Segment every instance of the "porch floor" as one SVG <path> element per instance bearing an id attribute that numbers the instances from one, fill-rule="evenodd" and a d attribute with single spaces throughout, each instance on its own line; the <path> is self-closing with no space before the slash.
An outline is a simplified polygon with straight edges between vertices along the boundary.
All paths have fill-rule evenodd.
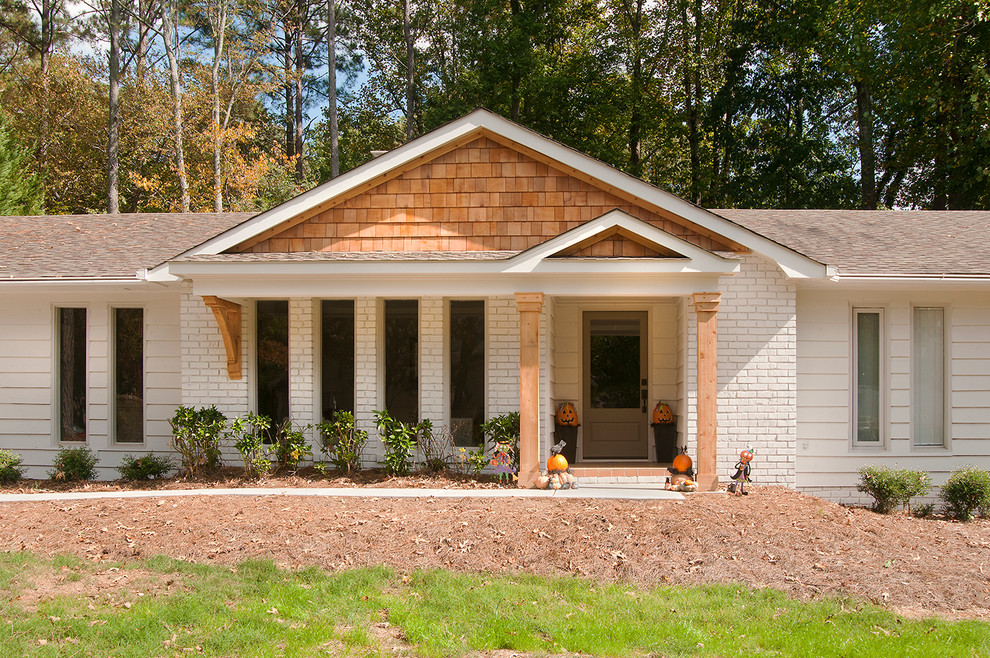
<path id="1" fill-rule="evenodd" d="M 617 462 L 581 462 L 570 464 L 571 472 L 579 478 L 644 478 L 638 481 L 657 481 L 662 482 L 669 474 L 667 469 L 670 464 L 664 464 L 648 462 Z"/>

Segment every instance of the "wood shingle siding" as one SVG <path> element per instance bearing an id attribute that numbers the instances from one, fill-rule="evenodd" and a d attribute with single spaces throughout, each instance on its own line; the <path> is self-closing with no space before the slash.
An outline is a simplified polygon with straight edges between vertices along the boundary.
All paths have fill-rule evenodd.
<path id="1" fill-rule="evenodd" d="M 727 250 L 731 247 L 558 169 L 527 154 L 486 137 L 481 137 L 343 200 L 293 226 L 242 245 L 242 250 L 256 253 L 273 252 L 450 251 L 525 250 L 617 208 L 707 250 Z M 617 256 L 641 256 L 647 253 L 637 245 L 618 241 L 594 250 L 590 255 Z"/>

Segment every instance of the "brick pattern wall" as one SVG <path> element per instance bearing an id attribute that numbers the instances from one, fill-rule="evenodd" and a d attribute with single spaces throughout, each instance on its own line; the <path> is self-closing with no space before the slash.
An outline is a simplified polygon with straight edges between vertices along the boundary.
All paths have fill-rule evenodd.
<path id="1" fill-rule="evenodd" d="M 381 407 L 378 395 L 379 366 L 377 357 L 378 351 L 377 319 L 379 303 L 376 298 L 362 297 L 355 300 L 355 419 L 357 427 L 368 432 L 369 439 L 365 447 L 363 460 L 366 466 L 375 466 L 384 453 L 377 432 L 373 412 Z"/>
<path id="2" fill-rule="evenodd" d="M 446 423 L 445 366 L 444 300 L 440 297 L 425 297 L 420 300 L 420 419 L 430 419 L 437 428 Z"/>
<path id="3" fill-rule="evenodd" d="M 289 405 L 291 421 L 298 425 L 314 424 L 320 421 L 315 404 L 315 378 L 317 371 L 315 360 L 316 356 L 317 340 L 315 332 L 315 306 L 320 302 L 310 299 L 289 299 Z"/>
<path id="4" fill-rule="evenodd" d="M 716 238 L 699 233 L 494 141 L 481 137 L 355 196 L 334 201 L 338 204 L 303 222 L 254 243 L 246 243 L 244 251 L 257 252 L 354 251 L 523 250 L 617 208 L 706 249 L 727 249 Z"/>
<path id="5" fill-rule="evenodd" d="M 721 481 L 727 481 L 742 449 L 752 446 L 757 450 L 752 472 L 755 483 L 791 486 L 795 485 L 797 388 L 796 371 L 796 294 L 794 286 L 776 266 L 756 256 L 744 258 L 739 275 L 724 280 L 721 287 L 722 297 L 718 313 L 718 472 Z M 688 300 L 687 386 L 689 453 L 696 456 L 697 370 L 697 321 L 693 303 Z"/>
<path id="6" fill-rule="evenodd" d="M 487 417 L 520 410 L 519 386 L 519 315 L 514 297 L 500 296 L 488 298 L 488 370 L 489 376 Z"/>

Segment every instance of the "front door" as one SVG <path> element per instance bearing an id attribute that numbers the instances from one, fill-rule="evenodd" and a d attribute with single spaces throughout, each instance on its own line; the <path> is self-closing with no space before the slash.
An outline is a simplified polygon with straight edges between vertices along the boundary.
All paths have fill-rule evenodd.
<path id="1" fill-rule="evenodd" d="M 646 405 L 648 351 L 647 346 L 647 312 L 585 312 L 583 319 L 584 384 L 583 435 L 583 457 L 587 459 L 648 459 L 648 415 Z"/>

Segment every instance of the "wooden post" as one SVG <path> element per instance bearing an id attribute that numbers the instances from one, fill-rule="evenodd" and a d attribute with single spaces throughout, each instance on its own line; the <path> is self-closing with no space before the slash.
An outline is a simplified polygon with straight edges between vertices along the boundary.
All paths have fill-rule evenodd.
<path id="1" fill-rule="evenodd" d="M 697 478 L 699 490 L 714 491 L 718 488 L 717 461 L 717 312 L 720 301 L 721 293 L 694 293 L 693 298 L 697 319 Z"/>
<path id="2" fill-rule="evenodd" d="M 534 486 L 540 473 L 539 430 L 540 398 L 540 320 L 544 299 L 544 293 L 516 293 L 517 308 L 520 315 L 520 468 L 518 483 L 519 488 L 530 488 Z"/>
<path id="3" fill-rule="evenodd" d="M 228 376 L 230 380 L 238 380 L 242 377 L 241 368 L 241 305 L 213 296 L 203 296 L 204 303 L 213 311 L 226 351 Z"/>

